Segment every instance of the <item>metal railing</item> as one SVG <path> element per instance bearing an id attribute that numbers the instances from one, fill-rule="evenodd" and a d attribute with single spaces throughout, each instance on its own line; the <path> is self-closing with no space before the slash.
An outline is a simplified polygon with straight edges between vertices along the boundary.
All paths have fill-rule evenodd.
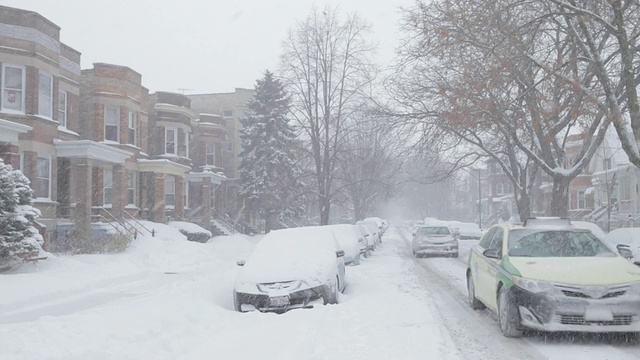
<path id="1" fill-rule="evenodd" d="M 153 237 L 155 236 L 155 232 L 154 230 L 150 230 L 146 227 L 136 218 L 127 212 L 125 210 L 125 216 L 126 216 L 138 226 L 146 231 Z M 139 229 L 134 226 L 136 225 L 132 225 L 136 230 L 140 231 Z"/>

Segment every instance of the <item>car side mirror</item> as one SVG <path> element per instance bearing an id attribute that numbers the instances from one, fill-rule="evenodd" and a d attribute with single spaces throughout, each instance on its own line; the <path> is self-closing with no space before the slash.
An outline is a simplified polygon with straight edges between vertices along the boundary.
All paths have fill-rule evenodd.
<path id="1" fill-rule="evenodd" d="M 339 257 L 337 258 L 344 257 L 345 253 L 343 250 L 337 250 L 336 252 L 336 256 Z"/>
<path id="2" fill-rule="evenodd" d="M 618 244 L 616 247 L 620 255 L 626 259 L 631 259 L 633 258 L 633 254 L 628 245 Z"/>
<path id="3" fill-rule="evenodd" d="M 246 261 L 244 260 L 238 260 L 236 263 L 237 266 L 244 266 L 246 263 Z"/>
<path id="4" fill-rule="evenodd" d="M 483 256 L 494 259 L 499 259 L 501 258 L 499 249 L 488 249 L 483 252 Z"/>

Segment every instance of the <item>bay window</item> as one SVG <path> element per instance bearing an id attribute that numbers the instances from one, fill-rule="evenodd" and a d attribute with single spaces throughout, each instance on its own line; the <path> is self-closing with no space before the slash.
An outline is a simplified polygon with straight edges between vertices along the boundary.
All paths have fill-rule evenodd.
<path id="1" fill-rule="evenodd" d="M 53 99 L 53 79 L 51 75 L 41 72 L 40 71 L 39 77 L 38 110 L 38 114 L 52 119 Z"/>

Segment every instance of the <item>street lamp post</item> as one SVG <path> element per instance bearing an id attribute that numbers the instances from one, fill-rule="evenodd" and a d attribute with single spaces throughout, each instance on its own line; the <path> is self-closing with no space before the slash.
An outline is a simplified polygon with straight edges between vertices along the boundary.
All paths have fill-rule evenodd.
<path id="1" fill-rule="evenodd" d="M 482 229 L 482 209 L 481 198 L 482 194 L 481 190 L 481 169 L 474 169 L 478 171 L 478 177 L 474 176 L 472 172 L 465 168 L 461 169 L 467 170 L 469 175 L 477 179 L 478 181 L 478 213 L 479 219 L 478 224 L 481 229 Z"/>

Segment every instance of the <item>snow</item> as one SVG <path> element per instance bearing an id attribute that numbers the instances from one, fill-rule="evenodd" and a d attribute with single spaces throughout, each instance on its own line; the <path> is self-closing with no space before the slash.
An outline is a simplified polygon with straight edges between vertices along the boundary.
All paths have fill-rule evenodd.
<path id="1" fill-rule="evenodd" d="M 338 268 L 335 240 L 329 228 L 307 227 L 305 228 L 298 228 L 275 230 L 266 235 L 258 244 L 242 269 L 236 284 L 241 292 L 255 293 L 257 289 L 255 285 L 261 283 L 268 283 L 289 281 L 301 279 L 311 287 L 319 286 L 333 280 Z"/>
<path id="2" fill-rule="evenodd" d="M 189 242 L 174 228 L 144 221 L 144 225 L 157 230 L 157 237 L 139 237 L 125 253 L 108 255 L 51 256 L 48 260 L 25 266 L 0 278 L 0 347 L 2 360 L 27 359 L 67 360 L 84 359 L 116 360 L 139 359 L 421 359 L 455 360 L 538 359 L 636 359 L 640 354 L 639 348 L 608 337 L 574 335 L 569 337 L 534 335 L 524 339 L 503 339 L 492 315 L 485 311 L 472 311 L 466 303 L 465 269 L 467 252 L 477 241 L 470 240 L 460 241 L 461 258 L 457 259 L 440 258 L 414 259 L 409 252 L 410 228 L 390 228 L 385 235 L 382 245 L 358 267 L 347 267 L 347 287 L 338 304 L 288 312 L 283 315 L 234 312 L 231 293 L 234 280 L 242 268 L 236 266 L 235 261 L 250 254 L 258 238 L 238 235 L 216 238 L 205 244 Z"/>
<path id="3" fill-rule="evenodd" d="M 172 221 L 168 223 L 169 226 L 189 233 L 204 233 L 211 237 L 212 236 L 211 232 L 207 230 L 196 224 L 182 221 Z"/>
<path id="4" fill-rule="evenodd" d="M 360 236 L 359 232 L 355 225 L 347 224 L 338 224 L 334 225 L 328 225 L 332 230 L 336 236 L 339 246 L 345 253 L 345 262 L 351 262 L 359 255 L 360 251 L 360 246 L 358 240 Z"/>

